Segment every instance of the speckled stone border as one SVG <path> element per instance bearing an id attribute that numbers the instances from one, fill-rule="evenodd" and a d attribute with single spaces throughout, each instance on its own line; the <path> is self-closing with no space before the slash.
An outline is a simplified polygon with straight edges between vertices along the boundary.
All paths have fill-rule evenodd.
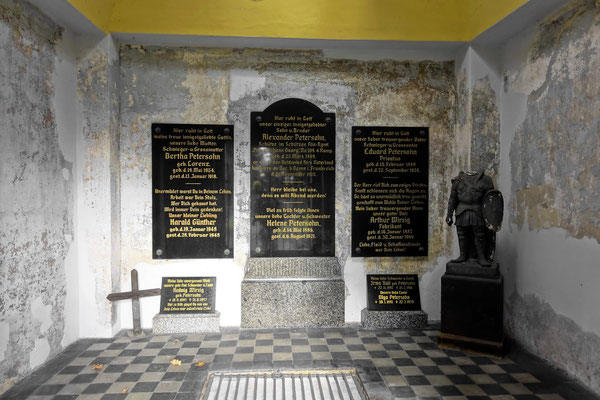
<path id="1" fill-rule="evenodd" d="M 361 322 L 364 327 L 370 329 L 415 329 L 426 328 L 428 325 L 428 315 L 423 311 L 371 311 L 364 307 L 361 312 Z"/>
<path id="2" fill-rule="evenodd" d="M 269 258 L 248 258 L 245 268 L 245 278 L 270 278 L 283 277 L 287 278 L 298 277 L 328 277 L 341 276 L 341 267 L 336 257 L 273 257 Z"/>
<path id="3" fill-rule="evenodd" d="M 344 281 L 340 278 L 309 278 L 304 279 L 245 279 L 242 283 L 242 311 L 241 328 L 280 328 L 303 327 L 335 327 L 344 325 L 345 289 Z"/>
<path id="4" fill-rule="evenodd" d="M 341 267 L 336 257 L 302 257 L 282 258 L 275 257 L 271 258 L 249 258 L 245 267 L 245 274 L 241 287 L 241 328 L 289 328 L 312 327 L 338 327 L 344 325 L 345 299 L 345 286 L 341 273 Z"/>
<path id="5" fill-rule="evenodd" d="M 153 334 L 193 333 L 216 332 L 220 332 L 220 312 L 214 312 L 216 313 L 196 314 L 156 314 L 153 319 L 153 326 L 152 330 Z"/>

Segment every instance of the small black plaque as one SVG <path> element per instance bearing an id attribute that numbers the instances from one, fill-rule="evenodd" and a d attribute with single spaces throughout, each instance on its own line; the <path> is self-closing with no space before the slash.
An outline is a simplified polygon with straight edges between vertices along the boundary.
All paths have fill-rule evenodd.
<path id="1" fill-rule="evenodd" d="M 412 311 L 421 310 L 418 276 L 414 274 L 380 275 L 368 274 L 367 277 L 367 292 L 368 310 L 373 311 Z"/>
<path id="2" fill-rule="evenodd" d="M 233 258 L 233 125 L 152 124 L 153 240 L 153 259 L 226 258 Z"/>
<path id="3" fill-rule="evenodd" d="M 335 255 L 335 114 L 323 112 L 315 105 L 303 99 L 290 98 L 276 102 L 261 112 L 251 112 L 251 257 L 323 257 Z"/>
<path id="4" fill-rule="evenodd" d="M 160 313 L 166 314 L 187 313 L 215 313 L 216 277 L 162 277 L 161 302 Z"/>
<path id="5" fill-rule="evenodd" d="M 352 127 L 352 257 L 394 256 L 426 256 L 428 252 L 428 163 L 429 156 L 428 128 L 410 127 Z"/>

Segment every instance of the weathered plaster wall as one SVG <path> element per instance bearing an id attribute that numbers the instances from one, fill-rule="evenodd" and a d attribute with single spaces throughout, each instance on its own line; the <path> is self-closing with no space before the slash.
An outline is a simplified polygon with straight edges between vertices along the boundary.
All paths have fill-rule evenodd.
<path id="1" fill-rule="evenodd" d="M 484 169 L 489 176 L 496 182 L 498 177 L 499 159 L 500 113 L 499 107 L 501 83 L 501 75 L 499 71 L 500 61 L 496 49 L 477 46 L 467 45 L 464 49 L 458 52 L 456 65 L 457 85 L 457 153 L 459 164 L 462 170 L 473 170 Z"/>
<path id="2" fill-rule="evenodd" d="M 449 178 L 456 172 L 455 151 L 455 78 L 453 62 L 363 61 L 327 58 L 319 51 L 153 48 L 124 45 L 121 49 L 121 113 L 122 261 L 121 278 L 123 287 L 129 287 L 129 270 L 136 267 L 140 274 L 141 288 L 159 287 L 163 275 L 216 275 L 218 284 L 217 307 L 222 313 L 221 325 L 240 325 L 240 290 L 244 267 L 249 251 L 250 178 L 249 117 L 251 111 L 260 111 L 281 98 L 300 97 L 315 103 L 325 111 L 336 113 L 337 146 L 336 205 L 336 255 L 344 267 L 347 290 L 346 321 L 360 321 L 360 308 L 366 307 L 365 272 L 417 273 L 422 277 L 422 299 L 433 320 L 439 318 L 439 276 L 452 244 L 452 232 L 442 225 Z M 235 254 L 233 260 L 151 261 L 151 153 L 150 126 L 152 122 L 207 123 L 235 124 L 235 196 Z M 430 148 L 430 256 L 414 259 L 350 259 L 351 174 L 350 133 L 352 125 L 370 125 L 430 126 Z M 143 325 L 150 326 L 152 315 L 158 311 L 158 298 L 142 299 Z M 131 325 L 129 305 L 123 301 L 122 313 L 124 325 Z"/>
<path id="3" fill-rule="evenodd" d="M 503 61 L 505 72 L 501 119 L 500 162 L 501 188 L 507 200 L 508 229 L 501 231 L 499 255 L 506 269 L 506 294 L 507 328 L 513 337 L 535 353 L 564 369 L 600 393 L 600 314 L 597 309 L 600 302 L 600 197 L 600 3 L 592 0 L 575 1 L 529 31 L 519 34 L 505 47 Z"/>
<path id="4" fill-rule="evenodd" d="M 72 287 L 67 289 L 67 280 L 77 279 L 68 255 L 73 252 L 74 188 L 72 177 L 74 149 L 67 144 L 74 140 L 73 117 L 66 116 L 62 98 L 73 98 L 75 94 L 68 77 L 74 70 L 74 57 L 59 28 L 26 3 L 9 0 L 0 0 L 0 15 L 0 119 L 0 227 L 0 394 L 17 380 L 59 352 L 62 347 L 74 341 L 78 332 L 67 332 L 66 326 L 72 326 L 77 310 L 67 306 L 65 299 L 73 294 Z"/>
<path id="5" fill-rule="evenodd" d="M 506 326 L 511 337 L 600 392 L 600 316 L 598 312 L 600 272 L 600 121 L 600 3 L 592 0 L 578 0 L 529 31 L 521 33 L 502 49 L 467 46 L 458 52 L 454 64 L 424 50 L 409 61 L 375 61 L 318 51 L 156 48 L 125 46 L 118 50 L 110 36 L 80 52 L 81 43 L 21 1 L 0 0 L 0 159 L 0 393 L 78 337 L 111 336 L 122 327 L 131 327 L 130 303 L 111 304 L 104 298 L 110 292 L 130 289 L 129 270 L 138 268 L 141 288 L 159 287 L 162 275 L 210 275 L 218 277 L 217 307 L 222 313 L 221 325 L 240 325 L 240 286 L 249 247 L 249 115 L 284 97 L 302 97 L 337 115 L 336 254 L 344 268 L 347 322 L 357 321 L 365 304 L 365 273 L 419 273 L 423 306 L 432 320 L 439 319 L 439 281 L 452 251 L 455 231 L 442 224 L 450 180 L 460 169 L 485 168 L 505 195 L 507 218 L 498 239 L 498 253 L 505 278 Z M 151 157 L 150 124 L 156 122 L 235 124 L 235 259 L 229 260 L 152 261 L 151 256 Z M 425 125 L 430 127 L 430 256 L 410 259 L 351 259 L 350 254 L 351 177 L 350 130 L 352 125 Z M 151 318 L 158 310 L 158 297 L 142 299 L 143 327 L 151 327 Z"/>
<path id="6" fill-rule="evenodd" d="M 472 101 L 470 76 L 471 66 L 471 57 L 472 49 L 465 45 L 465 48 L 460 50 L 456 56 L 455 71 L 457 81 L 456 86 L 456 150 L 455 155 L 460 170 L 470 169 L 471 142 L 472 132 L 471 100 Z"/>
<path id="7" fill-rule="evenodd" d="M 471 110 L 472 122 L 471 149 L 471 169 L 477 170 L 484 169 L 489 176 L 495 181 L 497 180 L 499 163 L 499 151 L 500 119 L 496 92 L 493 87 L 489 77 L 486 76 L 475 81 L 472 90 Z"/>
<path id="8" fill-rule="evenodd" d="M 119 291 L 120 285 L 119 275 L 120 261 L 120 163 L 119 150 L 120 146 L 119 107 L 119 68 L 118 55 L 112 38 L 108 36 L 82 53 L 79 59 L 77 81 L 78 94 L 83 114 L 82 125 L 77 145 L 78 162 L 79 168 L 76 176 L 79 189 L 77 219 L 78 224 L 79 302 L 79 328 L 81 337 L 110 337 L 121 328 L 116 316 L 116 305 L 107 300 L 106 296 L 110 293 Z"/>

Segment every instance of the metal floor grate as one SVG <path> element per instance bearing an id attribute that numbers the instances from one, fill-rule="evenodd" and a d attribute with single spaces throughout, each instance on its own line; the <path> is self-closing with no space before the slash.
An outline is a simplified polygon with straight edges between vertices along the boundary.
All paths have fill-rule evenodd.
<path id="1" fill-rule="evenodd" d="M 357 375 L 355 370 L 333 371 L 324 371 L 312 370 L 310 371 L 244 372 L 237 373 L 233 372 L 214 372 L 209 375 L 201 400 L 364 400 L 368 399 Z"/>

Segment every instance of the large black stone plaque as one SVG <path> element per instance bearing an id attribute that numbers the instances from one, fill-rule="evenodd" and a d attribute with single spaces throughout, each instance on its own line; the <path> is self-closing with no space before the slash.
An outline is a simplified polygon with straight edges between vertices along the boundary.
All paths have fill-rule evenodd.
<path id="1" fill-rule="evenodd" d="M 187 313 L 215 313 L 216 277 L 162 277 L 160 313 L 164 314 Z"/>
<path id="2" fill-rule="evenodd" d="M 377 275 L 376 275 L 370 273 L 367 277 L 367 292 L 368 310 L 373 311 L 410 311 L 421 310 L 420 296 L 418 278 L 416 274 Z"/>
<path id="3" fill-rule="evenodd" d="M 226 258 L 233 258 L 233 125 L 152 124 L 153 242 L 153 259 Z"/>
<path id="4" fill-rule="evenodd" d="M 278 101 L 261 112 L 251 112 L 251 257 L 315 257 L 335 256 L 335 114 L 322 112 L 316 105 L 301 99 L 291 98 Z"/>
<path id="5" fill-rule="evenodd" d="M 428 178 L 429 160 L 428 127 L 352 127 L 352 257 L 392 256 L 426 256 L 428 252 Z"/>

